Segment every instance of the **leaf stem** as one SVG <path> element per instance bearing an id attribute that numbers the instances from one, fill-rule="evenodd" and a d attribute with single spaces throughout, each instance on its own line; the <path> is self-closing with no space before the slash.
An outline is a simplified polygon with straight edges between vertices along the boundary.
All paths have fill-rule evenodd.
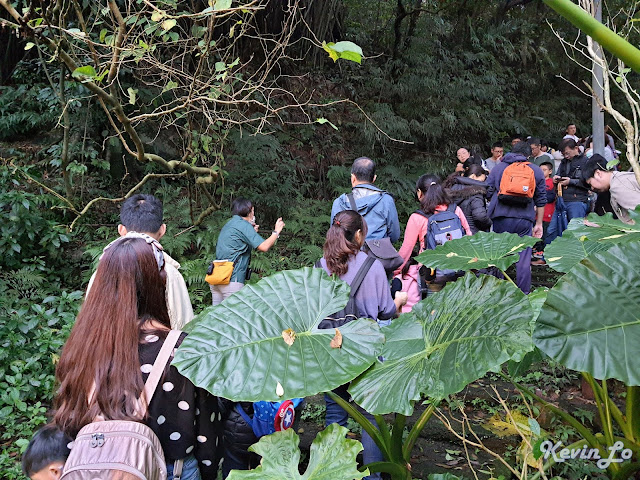
<path id="1" fill-rule="evenodd" d="M 438 403 L 431 403 L 427 409 L 425 409 L 410 431 L 408 436 L 404 443 L 403 450 L 403 458 L 408 463 L 414 446 L 420 434 L 433 414 Z"/>
<path id="2" fill-rule="evenodd" d="M 506 272 L 505 270 L 500 270 L 507 280 L 511 282 L 514 286 L 518 287 L 517 285 Z"/>

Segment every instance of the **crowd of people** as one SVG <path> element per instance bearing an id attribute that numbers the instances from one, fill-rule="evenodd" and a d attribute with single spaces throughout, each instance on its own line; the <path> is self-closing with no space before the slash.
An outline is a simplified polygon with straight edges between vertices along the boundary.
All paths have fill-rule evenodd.
<path id="1" fill-rule="evenodd" d="M 123 430 L 133 428 L 126 422 L 135 422 L 151 430 L 141 434 L 157 437 L 169 479 L 215 479 L 221 464 L 225 479 L 231 469 L 255 468 L 260 459 L 246 449 L 258 440 L 245 416 L 254 414 L 252 403 L 237 404 L 214 396 L 194 385 L 169 364 L 175 349 L 187 335 L 179 332 L 194 316 L 179 264 L 163 251 L 160 241 L 166 230 L 161 202 L 153 196 L 137 194 L 122 204 L 119 238 L 105 248 L 70 336 L 60 355 L 56 373 L 57 385 L 52 422 L 35 434 L 23 457 L 24 473 L 34 480 L 59 478 L 64 470 L 84 468 L 76 457 L 71 468 L 65 462 L 73 449 L 84 452 L 81 442 L 88 441 L 91 448 L 101 445 L 101 434 L 82 434 L 98 421 L 116 421 Z M 407 220 L 401 247 L 397 252 L 390 246 L 402 237 L 394 197 L 376 186 L 376 164 L 369 157 L 356 158 L 351 169 L 351 192 L 335 199 L 321 259 L 314 265 L 352 285 L 353 302 L 328 320 L 330 325 L 365 316 L 383 326 L 461 273 L 422 266 L 414 258 L 423 251 L 476 232 L 507 232 L 540 238 L 538 246 L 521 251 L 516 267 L 516 284 L 526 294 L 531 289 L 531 263 L 544 263 L 543 248 L 567 227 L 562 221 L 585 216 L 592 208 L 592 192 L 609 193 L 611 208 L 622 221 L 630 222 L 627 211 L 640 203 L 640 189 L 633 173 L 608 170 L 607 158 L 616 155 L 612 139 L 606 138 L 610 155 L 589 154 L 590 140 L 577 138 L 574 124 L 570 126 L 555 152 L 541 139 L 514 137 L 507 154 L 501 142 L 491 145 L 491 156 L 485 159 L 463 147 L 458 150 L 455 171 L 444 179 L 430 173 L 416 179 L 416 210 Z M 249 199 L 235 198 L 231 210 L 232 216 L 220 231 L 210 272 L 213 306 L 242 289 L 249 278 L 252 250 L 264 252 L 273 247 L 286 224 L 279 217 L 268 239 L 258 233 L 255 206 Z M 346 425 L 347 413 L 328 395 L 326 422 Z M 364 463 L 382 461 L 382 455 L 372 439 L 363 431 Z M 346 385 L 333 391 L 347 400 Z M 564 206 L 561 218 L 555 208 L 560 197 Z M 500 271 L 490 269 L 479 273 L 501 276 Z M 223 273 L 214 276 L 216 267 Z"/>

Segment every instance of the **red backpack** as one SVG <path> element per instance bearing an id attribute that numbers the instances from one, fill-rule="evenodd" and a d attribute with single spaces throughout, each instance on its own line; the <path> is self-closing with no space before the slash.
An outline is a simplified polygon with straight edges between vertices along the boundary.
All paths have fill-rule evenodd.
<path id="1" fill-rule="evenodd" d="M 505 203 L 524 205 L 529 204 L 534 195 L 536 184 L 534 170 L 529 167 L 530 162 L 514 162 L 506 167 L 501 178 L 498 199 Z"/>

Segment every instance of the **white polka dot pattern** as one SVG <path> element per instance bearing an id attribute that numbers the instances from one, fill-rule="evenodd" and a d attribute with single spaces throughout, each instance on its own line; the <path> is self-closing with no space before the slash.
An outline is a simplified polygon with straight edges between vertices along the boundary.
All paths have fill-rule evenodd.
<path id="1" fill-rule="evenodd" d="M 197 441 L 201 443 L 203 443 L 207 441 L 207 437 L 202 435 L 198 435 L 200 436 L 197 436 Z"/>
<path id="2" fill-rule="evenodd" d="M 166 382 L 162 385 L 162 389 L 167 392 L 169 392 L 173 390 L 174 388 L 174 384 L 170 382 Z"/>
<path id="3" fill-rule="evenodd" d="M 211 466 L 212 464 L 213 463 L 209 460 L 204 460 L 203 459 L 202 464 L 206 466 Z"/>
<path id="4" fill-rule="evenodd" d="M 185 411 L 189 409 L 190 407 L 190 405 L 185 401 L 182 401 L 178 402 L 178 408 Z"/>
<path id="5" fill-rule="evenodd" d="M 140 368 L 140 369 L 142 372 L 143 373 L 149 374 L 152 370 L 152 364 L 143 364 Z"/>
<path id="6" fill-rule="evenodd" d="M 160 425 L 164 423 L 166 420 L 166 418 L 162 415 L 160 415 L 157 419 L 157 423 Z"/>
<path id="7" fill-rule="evenodd" d="M 175 441 L 180 439 L 181 438 L 181 434 L 178 432 L 175 432 L 171 433 L 169 438 Z"/>
<path id="8" fill-rule="evenodd" d="M 158 341 L 159 339 L 160 338 L 156 335 L 148 335 L 145 337 L 145 341 L 149 343 L 153 343 Z"/>
<path id="9" fill-rule="evenodd" d="M 186 450 L 186 454 L 190 454 L 193 450 L 194 448 L 193 444 L 192 446 L 189 446 Z"/>

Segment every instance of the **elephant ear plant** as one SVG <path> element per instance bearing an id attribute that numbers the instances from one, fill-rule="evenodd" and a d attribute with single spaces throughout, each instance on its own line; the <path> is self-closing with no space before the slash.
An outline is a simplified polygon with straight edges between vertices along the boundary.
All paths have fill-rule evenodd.
<path id="1" fill-rule="evenodd" d="M 412 448 L 438 402 L 446 396 L 457 392 L 490 371 L 498 371 L 503 363 L 510 360 L 518 361 L 533 348 L 531 336 L 535 314 L 532 304 L 512 283 L 485 276 L 467 275 L 416 306 L 412 313 L 402 315 L 389 326 L 380 330 L 372 320 L 360 319 L 335 330 L 317 330 L 318 323 L 329 314 L 341 309 L 347 302 L 349 287 L 338 279 L 328 277 L 322 269 L 305 269 L 281 272 L 245 288 L 216 307 L 210 307 L 198 316 L 189 336 L 178 350 L 174 363 L 183 374 L 212 393 L 235 401 L 278 400 L 327 392 L 354 379 L 350 391 L 356 402 L 376 415 L 379 431 L 351 404 L 334 397 L 372 437 L 383 453 L 385 461 L 363 466 L 370 470 L 388 472 L 395 479 L 411 479 L 410 457 Z M 411 415 L 415 402 L 429 396 L 431 403 L 403 441 L 402 437 L 407 415 Z M 292 433 L 278 432 L 268 440 L 262 439 L 253 450 L 270 455 L 265 442 L 281 442 L 284 449 Z M 514 238 L 498 257 L 513 256 L 528 244 Z M 381 414 L 397 412 L 393 428 L 388 427 Z M 360 478 L 351 472 L 332 477 L 336 479 Z M 504 244 L 504 237 L 494 235 L 496 243 Z"/>
<path id="2" fill-rule="evenodd" d="M 534 339 L 537 347 L 556 361 L 569 368 L 580 371 L 593 390 L 602 428 L 602 433 L 593 433 L 570 414 L 536 396 L 523 387 L 519 387 L 547 406 L 579 432 L 583 439 L 566 448 L 581 448 L 585 445 L 598 450 L 602 458 L 608 458 L 615 444 L 631 451 L 633 457 L 622 463 L 613 462 L 606 468 L 610 477 L 617 480 L 627 479 L 635 472 L 640 471 L 640 297 L 640 241 L 611 246 L 607 251 L 591 255 L 572 268 L 548 293 L 534 331 Z M 611 398 L 608 379 L 617 379 L 626 385 L 625 407 L 621 410 Z M 617 448 L 616 458 L 620 460 L 621 449 Z M 552 464 L 556 460 L 553 456 L 548 463 Z"/>

